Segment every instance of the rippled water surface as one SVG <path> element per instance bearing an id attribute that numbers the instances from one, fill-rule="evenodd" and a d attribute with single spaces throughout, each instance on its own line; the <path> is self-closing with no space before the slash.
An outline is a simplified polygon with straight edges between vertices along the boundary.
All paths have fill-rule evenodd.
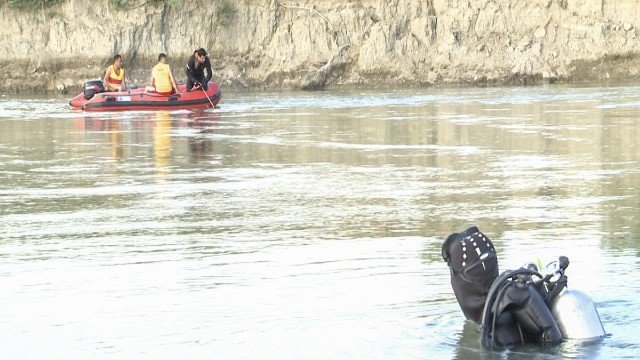
<path id="1" fill-rule="evenodd" d="M 638 279 L 640 236 L 640 87 L 551 87 L 468 89 L 433 89 L 367 92 L 349 91 L 302 93 L 225 93 L 220 109 L 203 111 L 147 112 L 91 114 L 69 110 L 65 99 L 0 97 L 0 358 L 135 358 L 384 359 L 509 358 L 637 358 L 640 354 L 640 284 Z M 562 254 L 570 256 L 569 285 L 587 293 L 595 300 L 608 335 L 597 343 L 568 342 L 553 348 L 526 347 L 493 353 L 480 348 L 478 326 L 466 323 L 450 287 L 448 269 L 440 256 L 440 244 L 448 234 L 475 224 L 493 239 L 502 270 L 540 259 L 544 262 Z"/>

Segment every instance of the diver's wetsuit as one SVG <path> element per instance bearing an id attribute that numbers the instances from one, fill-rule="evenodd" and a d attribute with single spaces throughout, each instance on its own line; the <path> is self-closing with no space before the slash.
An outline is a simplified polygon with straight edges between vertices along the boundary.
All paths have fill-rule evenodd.
<path id="1" fill-rule="evenodd" d="M 452 289 L 466 318 L 482 325 L 481 330 L 481 343 L 486 348 L 496 348 L 533 343 L 555 343 L 563 341 L 563 337 L 548 306 L 553 299 L 551 294 L 558 294 L 566 284 L 566 278 L 563 284 L 558 280 L 560 287 L 557 292 L 549 287 L 549 283 L 534 282 L 534 280 L 542 281 L 543 276 L 536 271 L 524 268 L 504 272 L 499 275 L 497 254 L 491 240 L 476 227 L 473 226 L 462 232 L 449 235 L 442 245 L 442 255 L 450 270 Z"/>
<path id="2" fill-rule="evenodd" d="M 191 55 L 187 61 L 186 74 L 187 75 L 186 90 L 189 91 L 192 89 L 196 82 L 202 84 L 203 89 L 207 91 L 208 82 L 212 77 L 212 73 L 211 64 L 208 56 L 205 56 L 205 60 L 203 63 L 199 63 L 196 59 L 195 55 Z M 207 73 L 205 78 L 204 72 L 205 68 Z"/>

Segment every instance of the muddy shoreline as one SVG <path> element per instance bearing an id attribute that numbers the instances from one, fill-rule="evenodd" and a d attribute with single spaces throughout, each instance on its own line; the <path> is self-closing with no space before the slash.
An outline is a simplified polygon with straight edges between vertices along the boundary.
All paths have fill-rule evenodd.
<path id="1" fill-rule="evenodd" d="M 392 78 L 385 74 L 368 74 L 368 77 L 361 77 L 356 81 L 341 81 L 337 78 L 318 88 L 305 89 L 305 82 L 311 73 L 299 72 L 277 74 L 260 83 L 238 77 L 225 75 L 223 70 L 214 65 L 214 76 L 212 80 L 220 83 L 223 88 L 235 90 L 313 90 L 347 88 L 369 89 L 410 87 L 415 88 L 434 86 L 499 86 L 503 85 L 522 86 L 548 84 L 576 84 L 631 83 L 640 82 L 640 74 L 632 69 L 640 69 L 640 57 L 634 56 L 607 58 L 589 62 L 581 61 L 571 65 L 571 74 L 565 77 L 553 78 L 546 78 L 541 74 L 507 74 L 501 78 L 490 78 L 481 73 L 475 74 L 472 78 L 450 79 L 428 82 L 403 78 Z M 0 68 L 6 69 L 0 77 L 0 94 L 73 94 L 81 91 L 85 81 L 101 78 L 109 62 L 105 60 L 100 64 L 90 64 L 88 60 L 83 62 L 71 61 L 66 66 L 62 60 L 51 63 L 29 64 L 28 71 L 24 71 L 25 63 L 0 62 Z M 144 86 L 148 84 L 150 69 L 154 62 L 147 61 L 149 69 L 144 69 L 144 65 L 137 64 L 127 65 L 127 78 L 130 85 Z M 183 82 L 186 78 L 182 67 L 174 65 L 172 69 L 178 82 Z"/>

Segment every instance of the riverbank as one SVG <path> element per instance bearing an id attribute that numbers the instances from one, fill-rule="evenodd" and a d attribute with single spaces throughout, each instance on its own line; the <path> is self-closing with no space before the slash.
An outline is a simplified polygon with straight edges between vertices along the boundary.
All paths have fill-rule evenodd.
<path id="1" fill-rule="evenodd" d="M 470 3 L 466 1 L 432 0 L 417 3 L 409 0 L 365 0 L 355 3 L 348 1 L 272 0 L 255 3 L 247 1 L 143 1 L 123 7 L 106 0 L 90 2 L 69 0 L 36 10 L 1 7 L 0 20 L 4 25 L 0 30 L 0 93 L 72 93 L 80 90 L 85 80 L 101 77 L 113 54 L 120 53 L 124 56 L 130 84 L 145 84 L 158 52 L 168 53 L 177 81 L 184 80 L 183 63 L 193 49 L 204 46 L 212 56 L 216 81 L 226 88 L 277 89 L 318 89 L 343 86 L 352 87 L 525 84 L 640 80 L 640 17 L 634 0 L 621 0 L 614 4 L 600 0 L 512 0 L 499 3 L 487 0 Z"/>

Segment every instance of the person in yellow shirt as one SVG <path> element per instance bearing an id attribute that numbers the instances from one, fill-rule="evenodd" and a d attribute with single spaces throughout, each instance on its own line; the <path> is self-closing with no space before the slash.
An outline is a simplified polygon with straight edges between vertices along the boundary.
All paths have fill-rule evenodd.
<path id="1" fill-rule="evenodd" d="M 125 71 L 123 67 L 122 61 L 122 57 L 119 53 L 113 57 L 113 64 L 108 67 L 105 73 L 103 81 L 104 82 L 106 91 L 126 91 Z"/>
<path id="2" fill-rule="evenodd" d="M 169 66 L 167 63 L 167 55 L 161 52 L 158 57 L 158 62 L 152 69 L 152 74 L 150 82 L 151 86 L 155 88 L 155 92 L 162 95 L 170 95 L 178 93 L 178 89 L 176 83 Z"/>

